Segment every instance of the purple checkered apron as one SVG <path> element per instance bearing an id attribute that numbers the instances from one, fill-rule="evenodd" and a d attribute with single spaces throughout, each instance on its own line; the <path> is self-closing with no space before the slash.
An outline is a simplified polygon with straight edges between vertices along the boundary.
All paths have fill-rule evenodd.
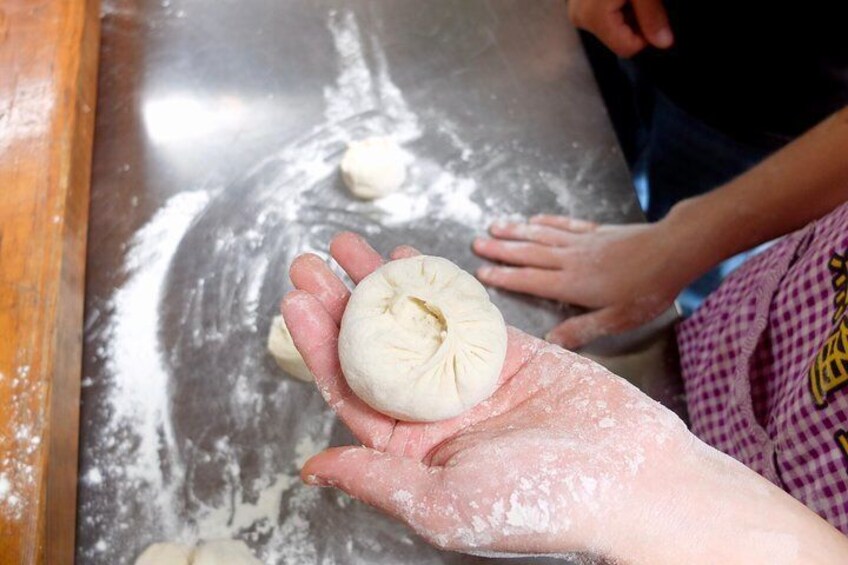
<path id="1" fill-rule="evenodd" d="M 688 320 L 677 327 L 681 362 L 693 432 L 703 440 L 754 469 L 810 507 L 843 532 L 848 533 L 848 323 L 846 288 L 848 284 L 848 202 L 827 216 L 786 237 L 761 254 L 748 260 L 721 285 Z"/>

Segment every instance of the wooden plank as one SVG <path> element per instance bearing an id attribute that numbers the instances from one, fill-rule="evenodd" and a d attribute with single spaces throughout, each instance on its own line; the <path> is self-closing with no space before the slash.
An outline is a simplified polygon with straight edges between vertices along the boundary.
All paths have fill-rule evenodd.
<path id="1" fill-rule="evenodd" d="M 99 4 L 97 0 L 5 0 L 0 6 L 0 564 L 73 563 L 76 503 L 77 457 L 85 254 L 99 31 Z"/>

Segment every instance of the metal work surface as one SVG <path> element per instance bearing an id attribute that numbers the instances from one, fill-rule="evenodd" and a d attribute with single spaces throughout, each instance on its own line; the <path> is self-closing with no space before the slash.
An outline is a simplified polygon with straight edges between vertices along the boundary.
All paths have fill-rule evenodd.
<path id="1" fill-rule="evenodd" d="M 375 1 L 255 0 L 163 0 L 159 2 L 106 2 L 102 24 L 101 63 L 89 245 L 81 454 L 78 563 L 130 563 L 146 545 L 158 540 L 239 537 L 267 563 L 474 563 L 488 560 L 433 550 L 400 525 L 333 490 L 306 488 L 297 479 L 299 464 L 326 445 L 351 443 L 349 432 L 334 417 L 313 386 L 286 378 L 265 351 L 266 334 L 281 297 L 290 287 L 286 271 L 292 258 L 305 250 L 325 254 L 329 240 L 339 229 L 363 232 L 382 252 L 404 242 L 472 269 L 481 263 L 470 252 L 471 239 L 496 218 L 540 212 L 563 213 L 604 221 L 639 221 L 641 214 L 587 64 L 561 1 L 481 0 Z M 376 134 L 393 136 L 414 159 L 402 192 L 371 203 L 351 199 L 341 183 L 337 165 L 348 141 Z M 550 303 L 496 292 L 492 296 L 510 323 L 540 336 L 569 312 Z"/>

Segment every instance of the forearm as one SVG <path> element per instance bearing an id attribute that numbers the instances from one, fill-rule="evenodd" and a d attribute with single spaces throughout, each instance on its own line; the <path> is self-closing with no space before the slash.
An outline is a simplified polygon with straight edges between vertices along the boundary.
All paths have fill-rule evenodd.
<path id="1" fill-rule="evenodd" d="M 679 468 L 683 470 L 657 483 L 656 499 L 666 501 L 665 505 L 645 515 L 642 527 L 632 529 L 633 537 L 619 554 L 629 563 L 678 563 L 707 564 L 714 563 L 831 564 L 844 563 L 848 557 L 848 538 L 791 496 L 740 463 L 697 441 L 691 461 Z M 660 523 L 655 529 L 643 526 L 652 520 Z"/>
<path id="2" fill-rule="evenodd" d="M 848 108 L 844 108 L 749 171 L 710 193 L 680 202 L 661 223 L 661 228 L 688 252 L 684 262 L 691 271 L 691 278 L 695 278 L 719 262 L 740 252 L 795 230 L 826 214 L 848 199 Z"/>

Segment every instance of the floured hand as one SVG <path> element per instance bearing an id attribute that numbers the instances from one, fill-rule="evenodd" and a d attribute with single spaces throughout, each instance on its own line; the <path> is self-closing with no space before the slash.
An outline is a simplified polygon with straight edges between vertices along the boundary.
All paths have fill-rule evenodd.
<path id="1" fill-rule="evenodd" d="M 734 535 L 744 545 L 747 539 L 739 521 L 720 521 L 722 513 L 734 512 L 733 504 L 759 509 L 783 493 L 741 465 L 698 442 L 676 416 L 594 362 L 510 328 L 507 357 L 498 389 L 491 398 L 455 419 L 432 423 L 405 423 L 377 413 L 352 394 L 341 373 L 337 352 L 338 326 L 350 292 L 317 256 L 305 254 L 293 263 L 290 275 L 297 289 L 284 299 L 283 310 L 295 341 L 325 398 L 364 446 L 332 448 L 307 461 L 301 475 L 308 484 L 337 487 L 401 520 L 437 547 L 475 553 L 552 554 L 587 552 L 635 563 L 715 562 L 737 557 L 737 544 L 725 541 Z M 331 244 L 331 254 L 356 283 L 383 263 L 379 255 L 355 234 L 341 234 Z M 400 247 L 392 257 L 410 256 L 415 250 Z"/>

